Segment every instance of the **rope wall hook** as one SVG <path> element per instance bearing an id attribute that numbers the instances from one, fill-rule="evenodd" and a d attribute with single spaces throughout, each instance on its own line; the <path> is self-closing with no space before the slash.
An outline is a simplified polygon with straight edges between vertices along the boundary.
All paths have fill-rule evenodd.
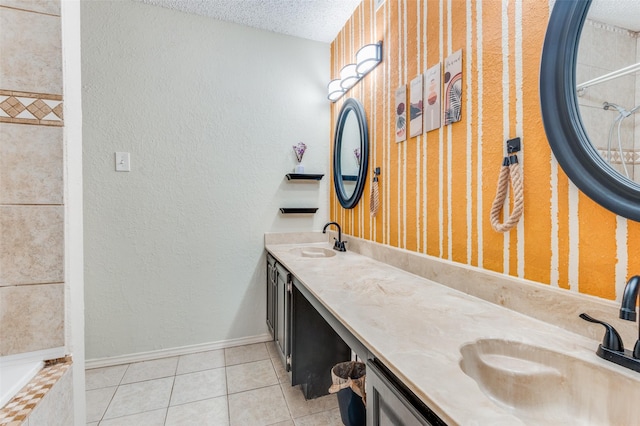
<path id="1" fill-rule="evenodd" d="M 520 149 L 520 138 L 507 140 L 507 148 L 508 156 L 504 157 L 498 180 L 496 195 L 491 208 L 490 221 L 494 231 L 503 233 L 508 231 L 516 226 L 522 215 L 524 208 L 523 181 L 521 169 L 518 160 L 517 153 Z M 510 182 L 514 196 L 513 209 L 508 219 L 503 223 L 500 222 L 500 216 L 504 206 L 509 187 Z"/>
<path id="2" fill-rule="evenodd" d="M 378 211 L 380 203 L 379 199 L 378 178 L 380 172 L 380 168 L 376 167 L 374 171 L 374 176 L 373 181 L 371 186 L 370 209 L 370 213 L 372 217 L 375 217 Z"/>

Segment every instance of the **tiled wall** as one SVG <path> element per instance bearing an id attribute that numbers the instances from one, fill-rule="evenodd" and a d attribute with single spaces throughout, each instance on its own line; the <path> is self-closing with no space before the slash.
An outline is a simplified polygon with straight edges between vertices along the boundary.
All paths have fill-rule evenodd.
<path id="1" fill-rule="evenodd" d="M 625 172 L 618 147 L 618 127 L 615 121 L 619 116 L 619 112 L 614 109 L 604 110 L 603 106 L 604 102 L 615 103 L 629 111 L 638 104 L 636 90 L 638 84 L 636 74 L 631 74 L 589 87 L 579 92 L 578 101 L 583 122 L 591 141 L 598 150 L 610 163 L 615 170 L 640 183 L 640 144 L 636 144 L 635 124 L 638 119 L 636 114 L 623 120 L 620 125 L 620 140 L 626 166 Z M 638 62 L 637 51 L 638 33 L 590 20 L 586 20 L 579 44 L 578 64 L 576 72 L 577 83 L 582 83 L 618 70 Z M 611 151 L 607 150 L 611 134 Z M 612 126 L 614 131 L 610 133 Z"/>
<path id="2" fill-rule="evenodd" d="M 60 3 L 56 0 L 0 0 L 0 349 L 0 356 L 9 355 L 64 346 L 64 227 L 62 77 Z"/>

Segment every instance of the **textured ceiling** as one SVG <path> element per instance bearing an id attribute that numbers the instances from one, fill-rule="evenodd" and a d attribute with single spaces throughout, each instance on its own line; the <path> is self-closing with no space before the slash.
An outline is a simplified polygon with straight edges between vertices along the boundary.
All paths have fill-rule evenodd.
<path id="1" fill-rule="evenodd" d="M 327 43 L 331 43 L 362 0 L 137 0 L 149 4 L 204 16 L 224 21 L 236 23 L 252 27 L 284 34 Z"/>
<path id="2" fill-rule="evenodd" d="M 589 11 L 589 18 L 597 21 L 606 23 L 635 32 L 640 31 L 640 1 L 636 0 L 594 0 L 591 5 Z"/>

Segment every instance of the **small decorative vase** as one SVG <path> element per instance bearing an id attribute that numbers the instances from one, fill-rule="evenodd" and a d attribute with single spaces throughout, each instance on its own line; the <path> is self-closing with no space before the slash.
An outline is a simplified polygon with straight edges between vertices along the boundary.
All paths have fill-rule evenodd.
<path id="1" fill-rule="evenodd" d="M 300 174 L 304 173 L 304 165 L 303 165 L 299 163 L 299 164 L 296 165 L 294 171 L 295 173 Z"/>

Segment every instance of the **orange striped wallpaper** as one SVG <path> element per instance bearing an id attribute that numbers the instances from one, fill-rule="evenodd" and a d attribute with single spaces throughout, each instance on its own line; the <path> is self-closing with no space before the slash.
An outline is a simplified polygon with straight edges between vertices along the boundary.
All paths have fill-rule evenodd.
<path id="1" fill-rule="evenodd" d="M 336 119 L 345 98 L 354 97 L 362 102 L 366 111 L 370 134 L 370 173 L 362 200 L 354 210 L 344 210 L 332 192 L 330 210 L 332 219 L 341 223 L 346 233 L 369 240 L 608 299 L 619 298 L 627 278 L 640 270 L 640 226 L 608 212 L 580 193 L 561 170 L 552 155 L 543 128 L 539 105 L 538 76 L 541 51 L 549 14 L 549 2 L 537 0 L 387 0 L 376 12 L 373 0 L 364 0 L 331 45 L 332 78 L 338 78 L 341 67 L 354 61 L 356 51 L 364 44 L 383 41 L 383 62 L 332 106 L 332 137 Z M 395 144 L 393 116 L 396 89 L 459 49 L 463 49 L 463 84 L 462 121 Z M 522 138 L 523 150 L 520 154 L 525 190 L 525 211 L 517 228 L 506 234 L 498 234 L 490 227 L 489 216 L 506 140 L 517 136 Z M 373 219 L 368 212 L 371 179 L 374 167 L 381 167 L 380 186 L 381 209 Z"/>

